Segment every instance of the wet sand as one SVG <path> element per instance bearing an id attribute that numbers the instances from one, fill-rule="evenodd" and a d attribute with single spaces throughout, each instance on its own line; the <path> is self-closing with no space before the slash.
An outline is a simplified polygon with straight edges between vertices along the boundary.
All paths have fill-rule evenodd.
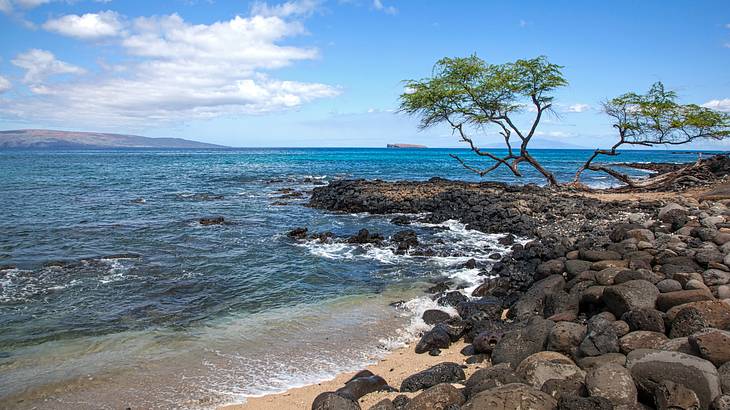
<path id="1" fill-rule="evenodd" d="M 451 345 L 450 349 L 443 349 L 441 355 L 435 357 L 427 354 L 415 354 L 414 349 L 414 343 L 392 352 L 377 363 L 365 368 L 382 377 L 393 387 L 399 388 L 401 383 L 406 377 L 437 364 L 447 361 L 463 364 L 467 356 L 461 355 L 460 350 L 466 345 L 463 340 Z M 343 386 L 356 372 L 338 374 L 334 379 L 313 385 L 290 389 L 282 393 L 247 399 L 246 403 L 223 406 L 219 410 L 265 410 L 308 409 L 316 396 L 323 392 L 333 391 Z M 384 398 L 393 398 L 400 394 L 405 394 L 411 398 L 419 393 L 396 393 L 376 392 L 365 396 L 360 401 L 360 405 L 363 409 L 367 409 Z M 468 366 L 465 370 L 467 377 L 480 368 L 488 367 L 490 362 L 485 362 Z"/>

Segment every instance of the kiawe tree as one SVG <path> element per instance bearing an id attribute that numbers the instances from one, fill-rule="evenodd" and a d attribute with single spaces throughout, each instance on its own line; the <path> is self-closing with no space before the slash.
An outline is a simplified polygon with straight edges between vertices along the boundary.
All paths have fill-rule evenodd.
<path id="1" fill-rule="evenodd" d="M 422 130 L 445 122 L 475 154 L 492 162 L 487 168 L 480 168 L 471 165 L 455 154 L 450 155 L 469 170 L 483 176 L 504 165 L 516 176 L 523 176 L 518 166 L 523 162 L 527 162 L 543 176 L 549 185 L 559 185 L 553 173 L 544 168 L 529 152 L 528 147 L 544 114 L 552 109 L 553 91 L 568 84 L 561 72 L 562 66 L 550 63 L 545 56 L 502 64 L 488 64 L 473 54 L 465 58 L 443 58 L 436 63 L 431 78 L 406 81 L 406 91 L 401 96 L 401 112 L 420 116 L 420 126 Z M 473 131 L 487 132 L 487 127 L 494 127 L 503 138 L 507 151 L 507 155 L 500 155 L 481 148 L 474 142 Z M 533 117 L 529 127 L 522 129 L 516 125 L 515 116 L 525 111 L 532 106 Z"/>
<path id="2" fill-rule="evenodd" d="M 587 170 L 606 173 L 631 187 L 649 187 L 667 183 L 690 172 L 692 168 L 671 173 L 662 174 L 655 178 L 636 180 L 625 173 L 620 172 L 606 164 L 598 164 L 594 162 L 599 156 L 614 156 L 619 155 L 618 149 L 623 146 L 653 147 L 657 145 L 680 145 L 703 139 L 711 139 L 718 140 L 730 136 L 730 115 L 693 104 L 684 105 L 677 103 L 677 96 L 675 92 L 667 90 L 661 82 L 656 82 L 646 94 L 627 93 L 603 103 L 603 111 L 612 118 L 613 126 L 618 134 L 618 139 L 610 149 L 597 149 L 593 153 L 577 172 L 573 182 L 577 185 L 583 172 Z M 693 178 L 690 174 L 685 177 Z"/>

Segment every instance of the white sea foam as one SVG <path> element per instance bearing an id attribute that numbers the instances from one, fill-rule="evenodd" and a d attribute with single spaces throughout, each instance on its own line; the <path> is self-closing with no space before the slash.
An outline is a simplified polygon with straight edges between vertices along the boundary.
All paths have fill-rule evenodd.
<path id="1" fill-rule="evenodd" d="M 376 246 L 369 244 L 361 245 L 339 242 L 323 243 L 316 240 L 305 241 L 299 245 L 306 248 L 314 255 L 329 259 L 370 259 L 389 265 L 407 264 L 415 260 L 432 264 L 435 270 L 441 272 L 443 277 L 450 280 L 452 287 L 468 297 L 486 278 L 484 270 L 478 268 L 470 269 L 463 266 L 471 258 L 483 265 L 490 265 L 493 261 L 488 257 L 494 253 L 506 254 L 510 252 L 510 247 L 498 243 L 503 234 L 488 234 L 475 230 L 467 229 L 466 225 L 455 220 L 449 220 L 442 223 L 436 224 L 421 222 L 413 222 L 412 227 L 444 229 L 428 236 L 428 246 L 437 251 L 456 254 L 458 256 L 434 256 L 428 257 L 396 254 L 393 247 Z M 454 308 L 440 305 L 429 296 L 424 295 L 406 301 L 399 308 L 402 316 L 408 318 L 408 324 L 397 331 L 395 336 L 380 340 L 382 347 L 387 350 L 399 348 L 416 339 L 431 327 L 422 320 L 423 313 L 429 309 L 438 309 L 446 312 L 453 316 L 457 315 Z M 527 240 L 519 237 L 515 242 L 525 244 Z"/>

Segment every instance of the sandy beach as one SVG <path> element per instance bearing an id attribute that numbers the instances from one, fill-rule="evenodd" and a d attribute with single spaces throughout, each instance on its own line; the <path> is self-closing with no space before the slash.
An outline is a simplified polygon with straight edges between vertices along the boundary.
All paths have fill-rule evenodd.
<path id="1" fill-rule="evenodd" d="M 466 365 L 465 372 L 467 377 L 477 370 L 489 366 L 489 361 L 472 365 L 464 364 L 467 357 L 461 354 L 460 350 L 467 345 L 462 340 L 447 349 L 443 349 L 441 355 L 433 357 L 427 354 L 415 354 L 413 344 L 393 351 L 375 364 L 365 367 L 375 374 L 380 375 L 387 381 L 389 385 L 398 388 L 406 377 L 440 363 L 447 361 Z M 316 396 L 323 392 L 337 390 L 357 372 L 339 374 L 333 379 L 313 385 L 290 389 L 282 393 L 250 398 L 244 403 L 227 405 L 220 408 L 220 410 L 261 410 L 306 409 L 310 407 L 312 402 Z M 363 409 L 367 409 L 384 398 L 393 398 L 400 394 L 412 397 L 421 392 L 409 393 L 398 393 L 376 392 L 363 397 L 359 403 Z"/>

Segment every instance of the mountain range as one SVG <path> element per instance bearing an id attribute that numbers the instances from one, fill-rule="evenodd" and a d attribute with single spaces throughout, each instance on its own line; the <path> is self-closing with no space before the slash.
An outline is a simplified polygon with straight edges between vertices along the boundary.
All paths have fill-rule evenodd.
<path id="1" fill-rule="evenodd" d="M 204 149 L 227 148 L 223 146 L 178 138 L 154 138 L 131 135 L 90 132 L 82 132 L 34 129 L 0 131 L 0 149 L 97 149 L 120 148 L 187 148 Z"/>

